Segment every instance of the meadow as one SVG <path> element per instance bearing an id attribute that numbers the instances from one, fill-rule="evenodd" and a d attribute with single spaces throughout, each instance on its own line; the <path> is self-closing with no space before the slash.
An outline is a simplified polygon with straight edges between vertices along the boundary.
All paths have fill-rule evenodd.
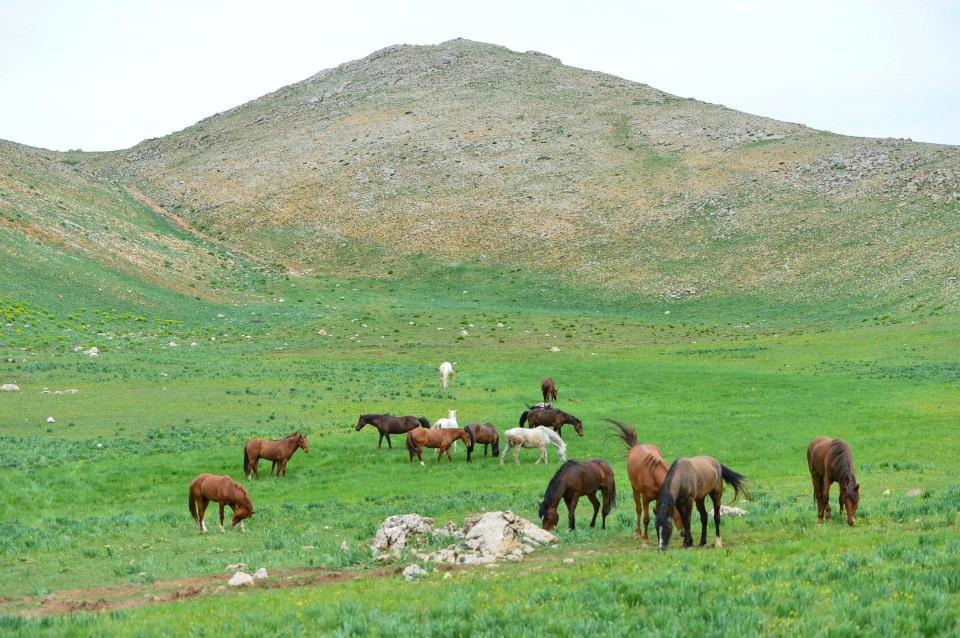
<path id="1" fill-rule="evenodd" d="M 959 478 L 960 338 L 954 318 L 915 307 L 890 316 L 852 304 L 798 308 L 746 298 L 670 302 L 601 297 L 567 282 L 537 283 L 521 273 L 466 268 L 444 271 L 422 264 L 420 277 L 270 280 L 253 300 L 218 303 L 185 297 L 163 303 L 153 315 L 119 300 L 66 294 L 57 308 L 43 302 L 57 291 L 1 299 L 0 382 L 17 382 L 21 392 L 0 395 L 0 612 L 3 635 L 278 635 L 628 635 L 641 631 L 664 635 L 947 635 L 960 630 Z M 462 423 L 490 421 L 502 431 L 513 426 L 525 405 L 539 400 L 539 381 L 549 375 L 558 381 L 560 406 L 585 421 L 585 437 L 566 432 L 570 459 L 605 458 L 617 473 L 619 504 L 606 531 L 585 526 L 590 504 L 581 503 L 578 530 L 559 529 L 561 543 L 520 563 L 432 573 L 419 583 L 406 583 L 397 572 L 412 558 L 382 566 L 368 549 L 376 528 L 390 514 L 417 512 L 443 523 L 480 511 L 509 509 L 531 520 L 557 461 L 552 447 L 550 466 L 534 465 L 535 451 L 524 451 L 519 467 L 479 455 L 468 466 L 462 447 L 452 464 L 409 465 L 402 437 L 394 437 L 394 450 L 377 450 L 375 430 L 353 431 L 359 414 L 385 411 L 439 418 L 455 407 Z M 635 514 L 621 445 L 606 418 L 628 421 L 669 458 L 708 453 L 752 480 L 747 517 L 723 520 L 724 549 L 653 550 L 634 541 Z M 294 455 L 286 478 L 246 482 L 257 510 L 245 533 L 200 535 L 185 506 L 187 484 L 201 471 L 241 476 L 242 443 L 250 437 L 280 437 L 295 429 L 308 433 L 311 453 Z M 818 527 L 804 453 L 809 440 L 821 434 L 843 437 L 852 445 L 862 500 L 855 528 L 836 520 Z M 227 563 L 267 567 L 272 577 L 254 589 L 221 592 Z M 437 364 L 455 361 L 458 376 L 446 392 L 438 389 Z M 82 353 L 97 345 L 99 358 Z"/>

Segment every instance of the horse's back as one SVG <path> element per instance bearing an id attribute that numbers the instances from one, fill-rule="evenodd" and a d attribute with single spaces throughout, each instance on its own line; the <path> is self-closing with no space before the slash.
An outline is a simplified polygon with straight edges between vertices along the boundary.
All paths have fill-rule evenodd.
<path id="1" fill-rule="evenodd" d="M 827 457 L 834 439 L 830 437 L 822 436 L 813 439 L 808 447 L 807 453 L 808 463 L 811 472 L 815 471 L 820 474 L 822 474 L 827 464 Z"/>

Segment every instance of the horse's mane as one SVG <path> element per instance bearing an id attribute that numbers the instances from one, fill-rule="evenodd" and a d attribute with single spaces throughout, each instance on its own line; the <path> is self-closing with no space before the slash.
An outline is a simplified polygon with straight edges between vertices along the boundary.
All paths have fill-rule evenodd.
<path id="1" fill-rule="evenodd" d="M 551 479 L 547 486 L 543 501 L 540 506 L 540 518 L 544 518 L 548 504 L 558 503 L 563 494 L 562 479 L 566 473 L 580 464 L 578 461 L 569 460 L 560 467 Z"/>
<path id="2" fill-rule="evenodd" d="M 852 455 L 849 447 L 845 442 L 840 439 L 834 439 L 830 444 L 830 452 L 832 455 L 832 470 L 839 482 L 846 478 L 856 483 L 855 475 L 853 467 Z"/>
<path id="3" fill-rule="evenodd" d="M 675 476 L 679 459 L 676 459 L 671 465 L 664 479 L 658 496 L 655 523 L 658 529 L 670 520 L 670 516 L 675 504 L 675 500 L 671 490 L 672 483 Z"/>

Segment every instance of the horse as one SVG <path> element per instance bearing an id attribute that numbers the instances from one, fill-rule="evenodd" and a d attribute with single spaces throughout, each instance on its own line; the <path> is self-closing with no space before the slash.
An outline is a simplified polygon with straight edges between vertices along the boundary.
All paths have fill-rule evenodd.
<path id="1" fill-rule="evenodd" d="M 422 455 L 422 448 L 438 448 L 437 462 L 438 464 L 445 452 L 448 458 L 452 463 L 452 457 L 449 450 L 453 442 L 463 439 L 468 451 L 468 462 L 470 462 L 470 456 L 474 443 L 470 432 L 465 429 L 429 429 L 416 428 L 407 433 L 406 443 L 411 463 L 415 454 L 419 458 L 420 464 L 424 465 Z"/>
<path id="2" fill-rule="evenodd" d="M 440 380 L 440 385 L 441 389 L 445 390 L 447 389 L 449 380 L 455 376 L 455 371 L 453 365 L 449 362 L 445 361 L 439 366 Z"/>
<path id="3" fill-rule="evenodd" d="M 608 463 L 599 459 L 580 462 L 572 460 L 564 463 L 551 479 L 547 487 L 544 497 L 539 506 L 539 516 L 542 522 L 542 528 L 548 531 L 554 528 L 560 519 L 557 510 L 561 497 L 567 506 L 569 530 L 575 530 L 575 511 L 579 498 L 585 495 L 593 505 L 594 511 L 590 526 L 594 528 L 600 505 L 596 495 L 597 491 L 603 491 L 603 503 L 601 528 L 605 530 L 605 520 L 616 503 L 616 491 L 613 471 Z"/>
<path id="4" fill-rule="evenodd" d="M 388 448 L 393 449 L 389 434 L 404 434 L 417 427 L 430 428 L 430 423 L 426 418 L 410 416 L 397 417 L 389 414 L 366 414 L 360 416 L 356 425 L 355 431 L 360 431 L 365 425 L 372 425 L 377 428 L 380 436 L 377 449 L 382 449 L 382 443 L 385 438 L 388 443 Z"/>
<path id="5" fill-rule="evenodd" d="M 434 427 L 440 429 L 461 429 L 457 421 L 457 410 L 448 410 L 448 417 L 439 419 L 434 423 Z M 455 453 L 457 449 L 456 445 L 456 441 L 453 442 L 453 450 Z"/>
<path id="6" fill-rule="evenodd" d="M 286 464 L 298 448 L 308 453 L 309 449 L 306 437 L 298 432 L 294 433 L 280 440 L 274 440 L 252 439 L 245 444 L 244 449 L 243 471 L 248 481 L 254 473 L 259 480 L 258 463 L 261 458 L 273 461 L 271 469 L 271 475 L 276 469 L 276 476 L 286 475 Z"/>
<path id="7" fill-rule="evenodd" d="M 500 464 L 503 464 L 508 451 L 513 447 L 515 463 L 519 465 L 519 452 L 521 447 L 528 448 L 539 448 L 540 453 L 536 464 L 542 461 L 545 465 L 548 461 L 547 445 L 551 444 L 556 447 L 561 460 L 566 461 L 566 443 L 558 434 L 549 428 L 543 426 L 539 426 L 531 429 L 515 428 L 507 430 L 504 434 L 507 443 L 500 456 Z"/>
<path id="8" fill-rule="evenodd" d="M 583 437 L 583 425 L 581 420 L 574 416 L 561 410 L 554 408 L 537 408 L 539 409 L 526 410 L 521 414 L 518 425 L 522 427 L 527 423 L 530 427 L 539 426 L 546 426 L 554 429 L 557 433 L 562 435 L 561 430 L 563 425 L 568 424 L 573 425 L 578 435 Z"/>
<path id="9" fill-rule="evenodd" d="M 747 495 L 746 485 L 747 479 L 707 455 L 687 458 L 678 458 L 670 467 L 665 477 L 658 495 L 655 524 L 658 535 L 660 550 L 666 550 L 672 531 L 671 519 L 675 510 L 679 513 L 682 523 L 683 543 L 685 548 L 692 547 L 691 520 L 692 509 L 694 502 L 700 515 L 701 525 L 700 547 L 706 544 L 708 518 L 704 501 L 708 494 L 712 499 L 716 534 L 715 547 L 722 547 L 720 528 L 720 502 L 725 481 L 735 489 L 734 501 L 741 494 Z"/>
<path id="10" fill-rule="evenodd" d="M 852 527 L 855 523 L 855 516 L 859 503 L 859 486 L 854 473 L 852 453 L 848 444 L 844 440 L 825 437 L 818 437 L 813 440 L 807 450 L 808 465 L 814 488 L 814 499 L 818 509 L 818 524 L 831 517 L 831 509 L 829 503 L 829 491 L 832 483 L 837 482 L 840 488 L 839 507 L 841 512 L 846 511 L 847 523 Z"/>
<path id="11" fill-rule="evenodd" d="M 541 382 L 541 389 L 543 397 L 543 402 L 546 403 L 557 400 L 557 390 L 555 382 L 552 378 L 548 377 Z"/>
<path id="12" fill-rule="evenodd" d="M 487 423 L 480 424 L 474 423 L 464 427 L 472 436 L 474 440 L 474 445 L 481 443 L 484 445 L 484 458 L 487 457 L 489 447 L 492 445 L 493 457 L 498 457 L 500 452 L 499 447 L 499 434 L 493 424 Z M 468 449 L 468 462 L 472 455 L 473 449 Z"/>
<path id="13" fill-rule="evenodd" d="M 637 519 L 635 538 L 642 539 L 644 545 L 648 544 L 649 512 L 649 502 L 657 500 L 661 486 L 669 468 L 657 447 L 653 445 L 639 443 L 634 428 L 615 420 L 609 420 L 618 430 L 617 434 L 628 447 L 627 460 L 627 472 L 632 487 Z M 675 512 L 674 521 L 681 530 L 683 526 L 679 514 Z M 641 536 L 641 517 L 643 532 Z"/>
<path id="14" fill-rule="evenodd" d="M 208 533 L 204 520 L 205 511 L 210 501 L 216 501 L 219 506 L 219 515 L 220 531 L 224 533 L 224 507 L 229 505 L 234 512 L 231 521 L 232 526 L 239 526 L 240 531 L 245 531 L 243 520 L 250 517 L 254 514 L 250 496 L 243 486 L 234 481 L 228 476 L 220 476 L 207 473 L 202 473 L 191 482 L 188 494 L 188 505 L 192 518 L 199 523 L 201 533 Z"/>

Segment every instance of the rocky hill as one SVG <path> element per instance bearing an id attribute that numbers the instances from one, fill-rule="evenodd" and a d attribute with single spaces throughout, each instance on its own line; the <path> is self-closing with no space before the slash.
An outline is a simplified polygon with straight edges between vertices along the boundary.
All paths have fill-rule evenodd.
<path id="1" fill-rule="evenodd" d="M 3 165 L 39 161 L 52 171 L 47 201 L 64 180 L 87 180 L 117 201 L 104 202 L 98 213 L 112 219 L 114 210 L 145 207 L 223 258 L 239 256 L 299 273 L 404 272 L 414 258 L 542 271 L 552 277 L 661 299 L 760 296 L 803 305 L 828 300 L 900 305 L 923 299 L 957 306 L 960 259 L 960 148 L 900 140 L 845 137 L 675 96 L 612 76 L 570 67 L 549 56 L 456 39 L 436 46 L 394 46 L 321 73 L 175 133 L 113 153 L 0 155 Z M 2 177 L 0 207 L 29 210 L 22 182 Z M 147 273 L 165 258 L 154 236 L 133 250 Z M 114 241 L 100 247 L 77 241 L 72 249 L 118 253 Z M 223 268 L 199 254 L 194 270 Z"/>

